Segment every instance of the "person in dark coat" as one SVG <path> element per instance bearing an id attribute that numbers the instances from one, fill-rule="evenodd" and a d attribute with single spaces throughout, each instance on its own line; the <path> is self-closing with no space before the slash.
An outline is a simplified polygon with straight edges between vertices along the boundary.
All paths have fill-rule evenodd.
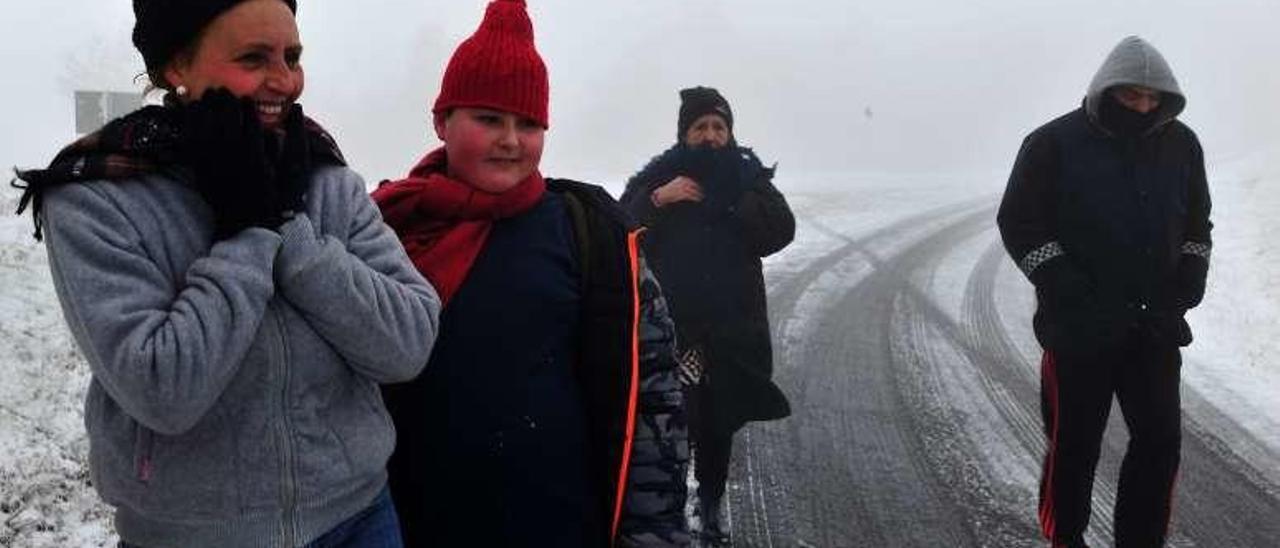
<path id="1" fill-rule="evenodd" d="M 1116 546 L 1162 546 L 1167 533 L 1180 448 L 1180 347 L 1191 343 L 1191 332 L 1183 316 L 1203 298 L 1211 248 L 1210 202 L 1201 147 L 1194 132 L 1176 118 L 1187 102 L 1165 59 L 1149 43 L 1131 35 L 1114 48 L 1094 78 L 1081 107 L 1035 130 L 1023 141 L 998 214 L 999 229 L 1008 252 L 1036 288 L 1038 306 L 1034 320 L 1035 333 L 1044 350 L 1042 365 L 1042 407 L 1048 444 L 1040 490 L 1040 520 L 1043 534 L 1056 546 L 1084 546 L 1094 473 L 1113 395 L 1118 397 L 1131 439 L 1122 464 L 1114 519 Z"/>
<path id="2" fill-rule="evenodd" d="M 719 520 L 734 433 L 748 421 L 775 420 L 790 415 L 789 401 L 772 381 L 772 353 L 761 259 L 784 248 L 794 238 L 795 222 L 786 200 L 772 183 L 774 168 L 765 168 L 750 148 L 739 146 L 733 135 L 733 115 L 729 104 L 714 88 L 696 87 L 682 90 L 676 144 L 657 157 L 630 179 L 620 202 L 648 229 L 644 243 L 646 252 L 669 299 L 676 323 L 684 378 L 691 387 L 690 417 L 703 537 L 717 544 L 728 540 Z"/>
<path id="3" fill-rule="evenodd" d="M 383 183 L 372 195 L 420 271 L 438 288 L 444 302 L 440 336 L 424 374 L 411 382 L 386 387 L 383 394 L 401 437 L 389 466 L 391 488 L 408 546 L 603 547 L 677 547 L 690 543 L 684 514 L 688 452 L 682 393 L 673 350 L 674 330 L 661 292 L 640 251 L 638 228 L 601 187 L 541 176 L 539 165 L 548 123 L 548 74 L 533 42 L 533 29 L 523 1 L 491 1 L 478 30 L 457 48 L 447 67 L 433 111 L 434 128 L 443 146 L 428 153 L 404 180 Z"/>

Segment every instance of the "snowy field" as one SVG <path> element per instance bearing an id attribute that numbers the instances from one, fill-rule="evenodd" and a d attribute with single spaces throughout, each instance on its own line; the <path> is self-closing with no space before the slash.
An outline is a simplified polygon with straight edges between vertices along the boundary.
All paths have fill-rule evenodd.
<path id="1" fill-rule="evenodd" d="M 49 277 L 44 249 L 30 239 L 30 217 L 12 217 L 18 192 L 5 191 L 0 200 L 0 294 L 0 546 L 69 547 L 114 545 L 109 509 L 101 504 L 89 484 L 84 463 L 88 451 L 80 413 L 88 373 L 64 326 Z M 1211 168 L 1216 242 L 1206 302 L 1189 317 L 1197 338 L 1186 354 L 1184 378 L 1213 407 L 1224 427 L 1241 428 L 1260 441 L 1258 446 L 1232 447 L 1248 459 L 1274 462 L 1280 451 L 1280 302 L 1280 253 L 1269 239 L 1280 231 L 1280 146 L 1247 155 L 1219 159 Z M 923 176 L 910 178 L 868 175 L 858 178 L 830 177 L 843 183 L 779 181 L 802 219 L 796 245 L 766 262 L 769 279 L 785 277 L 813 262 L 838 234 L 858 233 L 934 207 L 986 198 L 998 200 L 1000 182 L 973 185 L 968 181 Z M 864 203 L 855 212 L 832 204 Z"/>
<path id="2" fill-rule="evenodd" d="M 1196 387 L 1204 396 L 1268 446 L 1273 455 L 1280 455 L 1280 246 L 1275 245 L 1280 234 L 1280 146 L 1222 161 L 1211 174 L 1215 241 L 1205 302 L 1188 316 L 1196 338 L 1187 352 L 1183 374 L 1185 383 Z M 1279 477 L 1280 470 L 1271 469 Z"/>

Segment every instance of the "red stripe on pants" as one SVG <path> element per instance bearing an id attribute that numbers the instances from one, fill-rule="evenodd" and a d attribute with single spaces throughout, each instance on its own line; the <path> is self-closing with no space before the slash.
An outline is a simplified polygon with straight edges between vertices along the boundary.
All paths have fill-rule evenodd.
<path id="1" fill-rule="evenodd" d="M 1049 401 L 1049 419 L 1046 428 L 1049 433 L 1048 445 L 1042 472 L 1039 515 L 1042 532 L 1045 538 L 1052 541 L 1055 533 L 1055 527 L 1053 495 L 1054 489 L 1053 481 L 1058 439 L 1059 405 L 1056 365 L 1052 352 L 1044 351 L 1042 359 L 1041 369 L 1042 381 L 1042 389 Z"/>

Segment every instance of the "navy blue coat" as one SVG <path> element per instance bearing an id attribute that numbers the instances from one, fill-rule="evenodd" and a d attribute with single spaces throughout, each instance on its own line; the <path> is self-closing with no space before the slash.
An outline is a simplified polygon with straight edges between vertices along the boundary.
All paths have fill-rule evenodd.
<path id="1" fill-rule="evenodd" d="M 1175 119 L 1138 136 L 1126 137 L 1114 134 L 1093 120 L 1083 106 L 1033 131 L 1022 144 L 998 214 L 998 224 L 1006 249 L 1037 287 L 1039 306 L 1035 321 L 1037 337 L 1046 348 L 1074 346 L 1096 342 L 1081 339 L 1099 336 L 1104 343 L 1138 327 L 1153 328 L 1170 341 L 1185 346 L 1192 338 L 1182 314 L 1202 298 L 1211 242 L 1210 202 L 1201 147 L 1194 131 Z"/>
<path id="2" fill-rule="evenodd" d="M 498 221 L 462 286 L 442 312 L 440 336 L 424 374 L 411 382 L 385 386 L 383 393 L 400 437 L 387 469 L 408 546 L 605 546 L 658 538 L 677 546 L 689 539 L 684 518 L 687 429 L 672 348 L 674 332 L 662 294 L 639 251 L 638 234 L 616 203 L 600 187 L 550 178 L 543 202 L 519 216 Z"/>

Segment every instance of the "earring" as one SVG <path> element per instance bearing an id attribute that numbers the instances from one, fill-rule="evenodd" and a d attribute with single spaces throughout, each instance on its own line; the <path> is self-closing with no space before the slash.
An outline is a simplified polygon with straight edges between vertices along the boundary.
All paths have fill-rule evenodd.
<path id="1" fill-rule="evenodd" d="M 188 88 L 183 85 L 179 85 L 174 89 L 175 93 L 179 96 L 186 96 L 188 93 Z"/>

